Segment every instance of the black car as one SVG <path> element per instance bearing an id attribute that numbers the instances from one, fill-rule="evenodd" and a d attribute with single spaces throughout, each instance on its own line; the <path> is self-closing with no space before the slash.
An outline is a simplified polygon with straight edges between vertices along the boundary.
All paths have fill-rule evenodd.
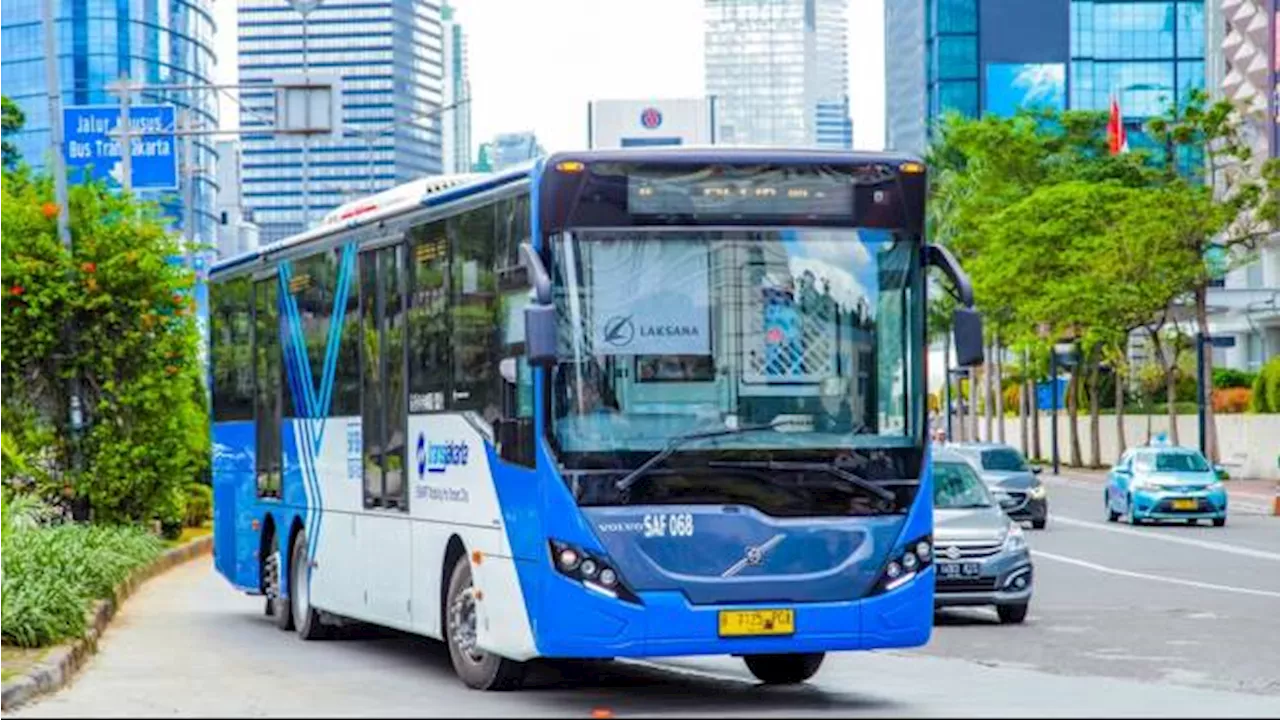
<path id="1" fill-rule="evenodd" d="M 1029 465 L 1018 450 L 1009 445 L 994 443 L 961 443 L 947 447 L 962 454 L 979 468 L 983 480 L 1000 501 L 1002 507 L 1011 518 L 1018 521 L 1029 521 L 1034 529 L 1042 529 L 1047 525 L 1048 512 L 1047 489 L 1038 477 L 1041 467 Z"/>

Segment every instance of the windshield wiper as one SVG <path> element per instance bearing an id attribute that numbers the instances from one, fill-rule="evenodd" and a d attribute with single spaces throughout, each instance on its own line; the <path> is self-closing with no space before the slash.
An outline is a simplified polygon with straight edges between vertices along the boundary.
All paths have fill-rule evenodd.
<path id="1" fill-rule="evenodd" d="M 663 448 L 616 482 L 614 487 L 619 491 L 625 491 L 634 484 L 653 467 L 672 455 L 679 447 L 691 441 L 738 434 L 748 432 L 772 429 L 799 422 L 795 420 L 784 419 L 767 423 L 743 426 L 732 428 L 725 427 L 712 430 L 692 432 L 675 437 Z"/>
<path id="2" fill-rule="evenodd" d="M 831 463 L 796 461 L 714 461 L 708 464 L 712 467 L 776 470 L 823 471 L 864 489 L 889 504 L 895 502 L 896 497 L 893 493 L 862 477 Z"/>

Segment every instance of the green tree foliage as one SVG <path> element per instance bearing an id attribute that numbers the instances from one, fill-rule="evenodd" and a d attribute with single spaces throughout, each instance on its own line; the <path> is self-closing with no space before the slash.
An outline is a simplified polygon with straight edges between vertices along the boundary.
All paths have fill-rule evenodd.
<path id="1" fill-rule="evenodd" d="M 18 105 L 7 97 L 1 97 L 0 102 L 2 106 L 2 113 L 0 113 L 0 130 L 3 136 L 3 168 L 12 169 L 17 165 L 21 158 L 16 146 L 10 141 L 10 135 L 20 130 L 25 124 L 25 116 Z"/>
<path id="2" fill-rule="evenodd" d="M 94 519 L 108 522 L 158 520 L 181 523 L 186 481 L 202 475 L 208 461 L 208 432 L 205 393 L 198 362 L 199 336 L 189 295 L 194 276 L 171 259 L 182 254 L 177 240 L 166 231 L 156 209 L 97 185 L 73 186 L 70 196 L 74 255 L 57 238 L 51 179 L 19 170 L 3 178 L 3 271 L 2 286 L 4 411 L 6 421 L 16 421 L 15 443 L 23 454 L 43 458 L 43 472 L 30 481 L 44 497 L 76 501 L 91 508 Z M 75 437 L 70 426 L 68 379 L 78 377 L 82 388 L 84 429 Z M 72 473 L 72 449 L 80 451 L 83 471 Z"/>
<path id="3" fill-rule="evenodd" d="M 1254 412 L 1273 413 L 1280 413 L 1280 355 L 1269 360 L 1258 374 L 1253 383 L 1250 410 Z"/>

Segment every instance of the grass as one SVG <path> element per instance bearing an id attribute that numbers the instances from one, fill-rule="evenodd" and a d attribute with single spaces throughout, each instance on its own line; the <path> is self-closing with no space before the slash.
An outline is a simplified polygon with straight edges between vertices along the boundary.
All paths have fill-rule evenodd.
<path id="1" fill-rule="evenodd" d="M 68 524 L 49 526 L 14 522 L 6 506 L 3 521 L 3 543 L 2 617 L 0 624 L 5 645 L 19 647 L 44 647 L 69 638 L 81 637 L 86 630 L 86 612 L 94 601 L 111 596 L 115 588 L 136 569 L 155 560 L 164 549 L 163 541 L 139 527 Z"/>
<path id="2" fill-rule="evenodd" d="M 30 667 L 39 662 L 50 652 L 51 648 L 25 648 L 2 645 L 0 649 L 0 665 L 4 665 L 0 672 L 0 682 L 6 682 L 14 677 L 25 673 Z"/>
<path id="3" fill-rule="evenodd" d="M 171 548 L 179 546 L 196 539 L 212 533 L 212 528 L 210 523 L 206 523 L 199 527 L 188 527 L 184 528 L 181 535 L 177 539 L 165 541 L 166 547 Z"/>

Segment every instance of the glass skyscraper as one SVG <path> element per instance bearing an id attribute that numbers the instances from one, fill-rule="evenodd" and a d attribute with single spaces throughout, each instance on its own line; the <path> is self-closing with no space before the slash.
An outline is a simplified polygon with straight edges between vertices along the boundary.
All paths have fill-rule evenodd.
<path id="1" fill-rule="evenodd" d="M 1118 97 L 1133 148 L 1144 145 L 1143 122 L 1192 88 L 1205 87 L 1205 0 L 895 0 L 886 4 L 887 143 L 892 148 L 923 153 L 932 121 L 950 109 L 972 117 L 982 113 L 1011 114 L 1021 107 L 1039 106 L 1107 111 L 1112 93 Z"/>
<path id="2" fill-rule="evenodd" d="M 452 121 L 448 111 L 439 114 L 444 98 L 443 24 L 440 4 L 427 0 L 362 0 L 322 3 L 309 13 L 305 27 L 306 64 L 311 73 L 341 76 L 344 137 L 308 139 L 307 209 L 312 226 L 328 211 L 348 200 L 443 171 L 442 123 Z M 244 137 L 243 162 L 244 203 L 259 226 L 264 245 L 300 231 L 304 228 L 303 139 L 249 134 Z M 304 67 L 304 21 L 286 0 L 240 0 L 238 45 L 240 82 L 269 84 L 276 77 L 302 74 Z M 247 129 L 271 125 L 272 93 L 266 88 L 241 90 L 241 126 Z"/>
<path id="3" fill-rule="evenodd" d="M 61 92 L 64 105 L 117 105 L 119 99 L 108 91 L 108 85 L 127 73 L 134 83 L 208 85 L 211 81 L 214 60 L 211 0 L 59 0 L 55 3 Z M 45 62 L 49 55 L 45 47 L 40 0 L 5 0 L 0 7 L 0 41 L 2 60 L 0 83 L 4 94 L 20 106 L 27 122 L 13 140 L 27 162 L 41 168 L 49 160 L 50 126 Z M 216 154 L 212 138 L 199 138 L 192 141 L 193 216 L 197 241 L 213 244 L 215 238 Z M 207 128 L 218 127 L 217 102 L 213 90 L 193 91 L 145 91 L 134 94 L 133 103 L 172 104 L 190 111 L 193 124 Z M 178 228 L 184 219 L 183 191 L 140 191 L 139 196 L 159 202 Z"/>
<path id="4" fill-rule="evenodd" d="M 444 172 L 449 174 L 470 172 L 471 168 L 471 107 L 469 102 L 471 94 L 467 53 L 467 41 L 463 26 L 455 18 L 456 11 L 446 2 L 442 8 L 444 43 L 443 59 L 446 74 L 444 88 L 444 106 L 448 107 L 462 102 L 455 110 L 449 111 L 443 122 L 443 138 Z"/>
<path id="5" fill-rule="evenodd" d="M 852 125 L 849 112 L 847 45 L 847 0 L 706 0 L 705 68 L 707 94 L 717 98 L 717 142 L 729 144 L 848 147 L 852 146 Z"/>

